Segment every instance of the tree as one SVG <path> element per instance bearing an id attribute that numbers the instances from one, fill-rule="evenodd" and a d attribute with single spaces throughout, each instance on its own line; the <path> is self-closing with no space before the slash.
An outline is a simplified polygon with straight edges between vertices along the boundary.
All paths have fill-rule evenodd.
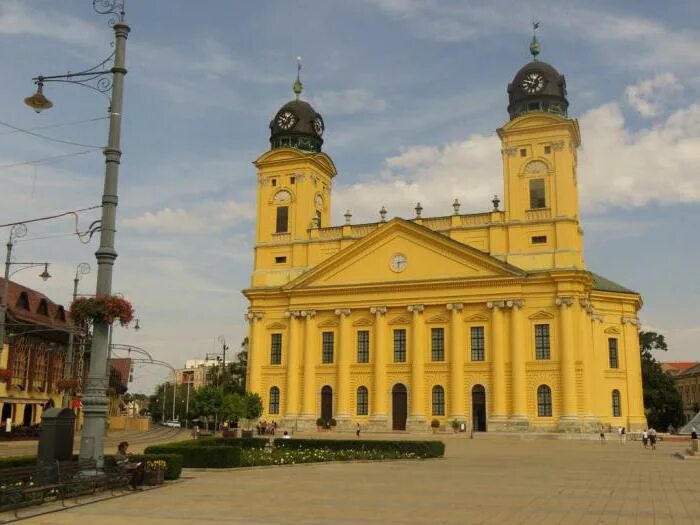
<path id="1" fill-rule="evenodd" d="M 236 355 L 234 360 L 225 364 L 227 365 L 219 364 L 208 368 L 206 380 L 207 385 L 222 388 L 225 392 L 233 394 L 245 394 L 245 381 L 247 370 L 248 337 L 245 337 L 241 344 L 241 350 Z"/>
<path id="2" fill-rule="evenodd" d="M 641 331 L 639 334 L 642 370 L 642 378 L 644 402 L 648 424 L 652 427 L 663 430 L 670 426 L 678 427 L 683 422 L 683 410 L 682 399 L 671 376 L 662 369 L 660 364 L 653 356 L 654 351 L 667 351 L 668 347 L 663 335 L 658 333 Z"/>

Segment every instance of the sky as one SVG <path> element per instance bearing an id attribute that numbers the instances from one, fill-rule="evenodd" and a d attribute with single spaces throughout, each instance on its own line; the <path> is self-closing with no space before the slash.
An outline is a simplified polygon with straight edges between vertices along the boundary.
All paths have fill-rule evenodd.
<path id="1" fill-rule="evenodd" d="M 251 163 L 269 148 L 269 123 L 279 107 L 292 98 L 297 55 L 302 56 L 303 95 L 325 119 L 324 148 L 338 167 L 332 197 L 334 224 L 350 209 L 355 223 L 376 221 L 383 205 L 391 216 L 411 217 L 419 200 L 426 216 L 450 215 L 453 199 L 460 198 L 463 213 L 487 211 L 494 193 L 502 194 L 502 170 L 496 129 L 507 121 L 507 83 L 528 60 L 532 18 L 540 21 L 541 58 L 566 75 L 570 116 L 579 119 L 582 136 L 578 175 L 587 268 L 640 292 L 645 304 L 639 315 L 645 329 L 663 332 L 671 348 L 663 360 L 699 360 L 700 251 L 697 234 L 700 221 L 700 4 L 696 0 L 657 1 L 419 0 L 289 0 L 243 1 L 129 0 L 125 11 L 131 32 L 128 38 L 116 250 L 113 289 L 133 302 L 142 330 L 115 328 L 114 343 L 137 345 L 176 367 L 220 349 L 220 336 L 235 351 L 247 332 L 245 299 L 240 292 L 250 281 L 257 173 Z M 38 115 L 21 103 L 34 89 L 31 78 L 94 67 L 110 55 L 113 35 L 106 18 L 93 12 L 91 0 L 0 0 L 0 224 L 94 206 L 100 203 L 104 173 L 102 148 L 107 139 L 106 99 L 97 92 L 68 84 L 48 84 L 44 91 L 55 107 Z M 75 234 L 74 217 L 30 224 L 27 236 L 14 245 L 16 261 L 49 261 L 52 278 L 44 284 L 31 269 L 13 278 L 69 305 L 76 264 L 90 262 L 93 271 L 81 280 L 80 293 L 94 294 L 97 238 L 84 245 Z M 148 392 L 168 374 L 167 369 L 139 365 L 130 390 Z M 77 228 L 83 232 L 100 214 L 97 210 L 80 213 Z M 9 229 L 0 228 L 0 241 L 5 244 Z"/>

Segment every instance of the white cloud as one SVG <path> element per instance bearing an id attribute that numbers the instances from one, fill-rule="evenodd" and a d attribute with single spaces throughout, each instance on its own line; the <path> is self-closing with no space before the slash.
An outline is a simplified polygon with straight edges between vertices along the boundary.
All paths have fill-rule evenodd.
<path id="1" fill-rule="evenodd" d="M 53 11 L 28 7 L 25 3 L 11 0 L 4 0 L 0 6 L 0 34 L 17 35 L 27 35 L 60 40 L 72 44 L 88 45 L 93 44 L 98 37 L 98 31 L 95 25 L 86 22 L 78 18 L 63 14 L 58 11 Z"/>
<path id="2" fill-rule="evenodd" d="M 700 104 L 682 109 L 644 129 L 634 132 L 627 128 L 619 104 L 610 103 L 587 112 L 580 119 L 583 147 L 580 152 L 578 175 L 581 207 L 584 212 L 599 213 L 615 207 L 638 207 L 654 202 L 665 204 L 684 202 L 700 202 L 700 180 L 697 176 L 697 167 L 700 163 Z M 463 213 L 484 211 L 488 209 L 492 194 L 502 194 L 502 177 L 499 140 L 494 135 L 472 135 L 464 140 L 449 143 L 443 147 L 420 145 L 408 148 L 399 155 L 385 159 L 385 169 L 372 180 L 335 189 L 337 221 L 347 207 L 353 211 L 356 220 L 377 220 L 377 210 L 384 204 L 391 215 L 411 217 L 416 202 L 420 201 L 425 209 L 424 216 L 449 215 L 453 198 L 460 198 Z"/>
<path id="3" fill-rule="evenodd" d="M 312 98 L 313 105 L 318 108 L 322 108 L 322 113 L 330 115 L 349 115 L 359 113 L 367 113 L 380 112 L 384 110 L 388 107 L 388 102 L 382 99 L 378 98 L 368 90 L 360 88 L 355 88 L 342 91 L 328 91 L 319 93 Z"/>
<path id="4" fill-rule="evenodd" d="M 166 208 L 156 212 L 147 212 L 136 218 L 128 218 L 123 220 L 123 224 L 128 228 L 152 233 L 175 234 L 179 234 L 183 235 L 210 232 L 212 227 L 200 218 L 183 209 L 174 209 Z"/>
<path id="5" fill-rule="evenodd" d="M 672 73 L 663 73 L 651 78 L 640 82 L 634 85 L 628 86 L 625 91 L 626 102 L 639 113 L 643 117 L 652 117 L 656 116 L 664 109 L 670 98 L 681 90 L 681 86 L 678 81 L 677 77 Z"/>

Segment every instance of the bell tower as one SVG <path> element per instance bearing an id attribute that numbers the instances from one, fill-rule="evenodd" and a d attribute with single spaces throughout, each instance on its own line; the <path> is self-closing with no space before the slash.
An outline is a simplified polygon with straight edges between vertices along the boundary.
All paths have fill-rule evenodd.
<path id="1" fill-rule="evenodd" d="M 510 120 L 498 132 L 502 145 L 506 221 L 512 224 L 511 230 L 522 235 L 513 236 L 510 251 L 525 254 L 530 258 L 508 258 L 512 263 L 534 268 L 584 268 L 582 252 L 582 232 L 579 225 L 577 166 L 577 149 L 581 142 L 578 122 L 568 117 L 568 104 L 565 79 L 555 68 L 537 58 L 541 48 L 535 35 L 529 47 L 534 59 L 521 68 L 508 86 Z"/>
<path id="2" fill-rule="evenodd" d="M 330 226 L 331 195 L 332 181 L 337 172 L 331 158 L 322 152 L 324 125 L 322 116 L 307 102 L 299 99 L 303 88 L 300 78 L 300 62 L 293 88 L 295 98 L 281 107 L 270 122 L 270 149 L 256 160 L 258 189 L 257 194 L 256 236 L 253 286 L 279 286 L 293 279 L 308 268 L 304 250 L 295 250 L 294 246 L 309 239 L 309 229 Z"/>

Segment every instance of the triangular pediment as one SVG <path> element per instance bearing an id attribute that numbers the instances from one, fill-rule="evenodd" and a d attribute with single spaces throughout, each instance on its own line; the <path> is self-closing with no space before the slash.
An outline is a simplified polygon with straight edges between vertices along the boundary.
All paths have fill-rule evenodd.
<path id="1" fill-rule="evenodd" d="M 338 324 L 337 319 L 334 317 L 330 318 L 327 318 L 323 320 L 318 323 L 318 327 L 322 328 L 333 327 L 337 326 Z"/>
<path id="2" fill-rule="evenodd" d="M 353 322 L 352 326 L 354 327 L 371 326 L 373 323 L 371 319 L 367 318 L 360 318 Z"/>
<path id="3" fill-rule="evenodd" d="M 465 319 L 465 321 L 470 322 L 483 322 L 488 321 L 488 317 L 482 314 L 477 313 Z"/>
<path id="4" fill-rule="evenodd" d="M 410 324 L 411 320 L 410 317 L 406 316 L 397 316 L 399 317 L 395 317 L 388 322 L 389 325 Z"/>
<path id="5" fill-rule="evenodd" d="M 267 329 L 277 330 L 280 329 L 285 329 L 286 325 L 282 323 L 278 322 L 273 322 L 266 325 Z"/>
<path id="6" fill-rule="evenodd" d="M 609 334 L 618 335 L 621 333 L 619 329 L 611 326 L 611 327 L 606 328 L 604 331 L 605 334 Z"/>
<path id="7" fill-rule="evenodd" d="M 446 316 L 442 315 L 436 315 L 431 317 L 426 320 L 426 323 L 431 323 L 435 324 L 442 323 L 447 323 L 449 320 Z"/>
<path id="8" fill-rule="evenodd" d="M 553 319 L 554 315 L 550 313 L 543 310 L 540 310 L 529 316 L 528 317 L 529 319 L 534 320 L 549 319 Z"/>
<path id="9" fill-rule="evenodd" d="M 484 279 L 498 277 L 510 278 L 525 276 L 525 271 L 497 259 L 479 250 L 456 241 L 423 226 L 403 219 L 396 218 L 356 242 L 338 252 L 301 276 L 287 284 L 284 288 L 290 290 L 295 289 L 334 286 L 350 286 L 362 284 L 396 284 L 404 282 L 453 279 Z"/>

